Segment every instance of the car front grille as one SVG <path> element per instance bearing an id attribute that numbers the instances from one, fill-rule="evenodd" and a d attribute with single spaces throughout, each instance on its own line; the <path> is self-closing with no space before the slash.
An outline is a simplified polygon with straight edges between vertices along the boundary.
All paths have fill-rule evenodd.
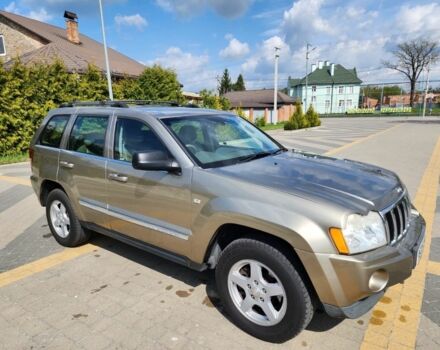
<path id="1" fill-rule="evenodd" d="M 405 236 L 410 222 L 411 208 L 411 204 L 408 197 L 404 195 L 396 204 L 386 211 L 382 213 L 384 219 L 387 232 L 388 236 L 388 240 L 390 244 L 394 244 Z"/>

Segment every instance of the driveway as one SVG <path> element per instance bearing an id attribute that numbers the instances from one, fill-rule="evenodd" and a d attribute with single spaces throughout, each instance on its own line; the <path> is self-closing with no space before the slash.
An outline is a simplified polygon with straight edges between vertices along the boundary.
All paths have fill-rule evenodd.
<path id="1" fill-rule="evenodd" d="M 422 260 L 414 274 L 405 284 L 392 287 L 373 310 L 357 320 L 342 320 L 332 319 L 321 313 L 316 314 L 308 328 L 296 338 L 284 344 L 274 346 L 251 337 L 234 326 L 224 314 L 215 292 L 213 275 L 210 271 L 198 273 L 105 237 L 95 237 L 91 243 L 75 249 L 64 249 L 57 244 L 51 235 L 44 216 L 44 209 L 40 207 L 29 185 L 29 163 L 0 166 L 0 309 L 0 348 L 11 349 L 69 349 L 117 349 L 205 348 L 218 349 L 276 348 L 322 349 L 324 343 L 326 349 L 409 348 L 438 349 L 440 345 L 440 202 L 438 189 L 440 169 L 440 119 L 390 118 L 324 119 L 322 127 L 291 132 L 272 131 L 270 135 L 289 148 L 295 148 L 373 163 L 396 171 L 407 185 L 412 198 L 427 220 L 428 228 L 426 247 Z"/>

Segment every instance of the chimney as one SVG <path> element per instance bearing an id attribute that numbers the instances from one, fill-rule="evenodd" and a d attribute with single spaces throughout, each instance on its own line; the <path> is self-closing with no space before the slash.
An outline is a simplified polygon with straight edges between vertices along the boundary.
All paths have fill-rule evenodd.
<path id="1" fill-rule="evenodd" d="M 64 13 L 64 17 L 66 20 L 66 25 L 67 39 L 71 42 L 75 44 L 80 44 L 79 34 L 78 29 L 78 18 L 77 14 L 69 11 L 65 11 Z"/>
<path id="2" fill-rule="evenodd" d="M 312 64 L 311 67 L 311 72 L 314 72 L 316 69 L 316 64 Z"/>
<path id="3" fill-rule="evenodd" d="M 323 68 L 323 61 L 318 61 L 318 68 L 321 69 Z"/>
<path id="4" fill-rule="evenodd" d="M 330 62 L 326 60 L 325 62 L 324 60 L 324 66 L 329 66 Z"/>
<path id="5" fill-rule="evenodd" d="M 330 67 L 330 75 L 333 76 L 334 76 L 335 69 L 335 65 L 333 62 Z"/>

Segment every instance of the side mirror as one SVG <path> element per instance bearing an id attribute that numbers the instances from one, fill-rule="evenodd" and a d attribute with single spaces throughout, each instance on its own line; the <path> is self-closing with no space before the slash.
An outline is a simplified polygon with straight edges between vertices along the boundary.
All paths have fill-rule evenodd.
<path id="1" fill-rule="evenodd" d="M 157 171 L 165 171 L 175 173 L 181 172 L 181 168 L 179 164 L 172 158 L 166 153 L 162 151 L 149 151 L 147 152 L 136 152 L 133 154 L 132 163 L 133 168 L 140 170 Z"/>

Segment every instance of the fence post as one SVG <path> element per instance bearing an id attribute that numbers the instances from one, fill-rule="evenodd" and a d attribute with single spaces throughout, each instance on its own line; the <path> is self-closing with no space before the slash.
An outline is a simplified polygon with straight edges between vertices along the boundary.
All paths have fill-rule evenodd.
<path id="1" fill-rule="evenodd" d="M 382 84 L 381 88 L 381 92 L 380 107 L 380 112 L 379 117 L 381 117 L 382 109 L 383 101 L 384 85 L 385 84 Z"/>

